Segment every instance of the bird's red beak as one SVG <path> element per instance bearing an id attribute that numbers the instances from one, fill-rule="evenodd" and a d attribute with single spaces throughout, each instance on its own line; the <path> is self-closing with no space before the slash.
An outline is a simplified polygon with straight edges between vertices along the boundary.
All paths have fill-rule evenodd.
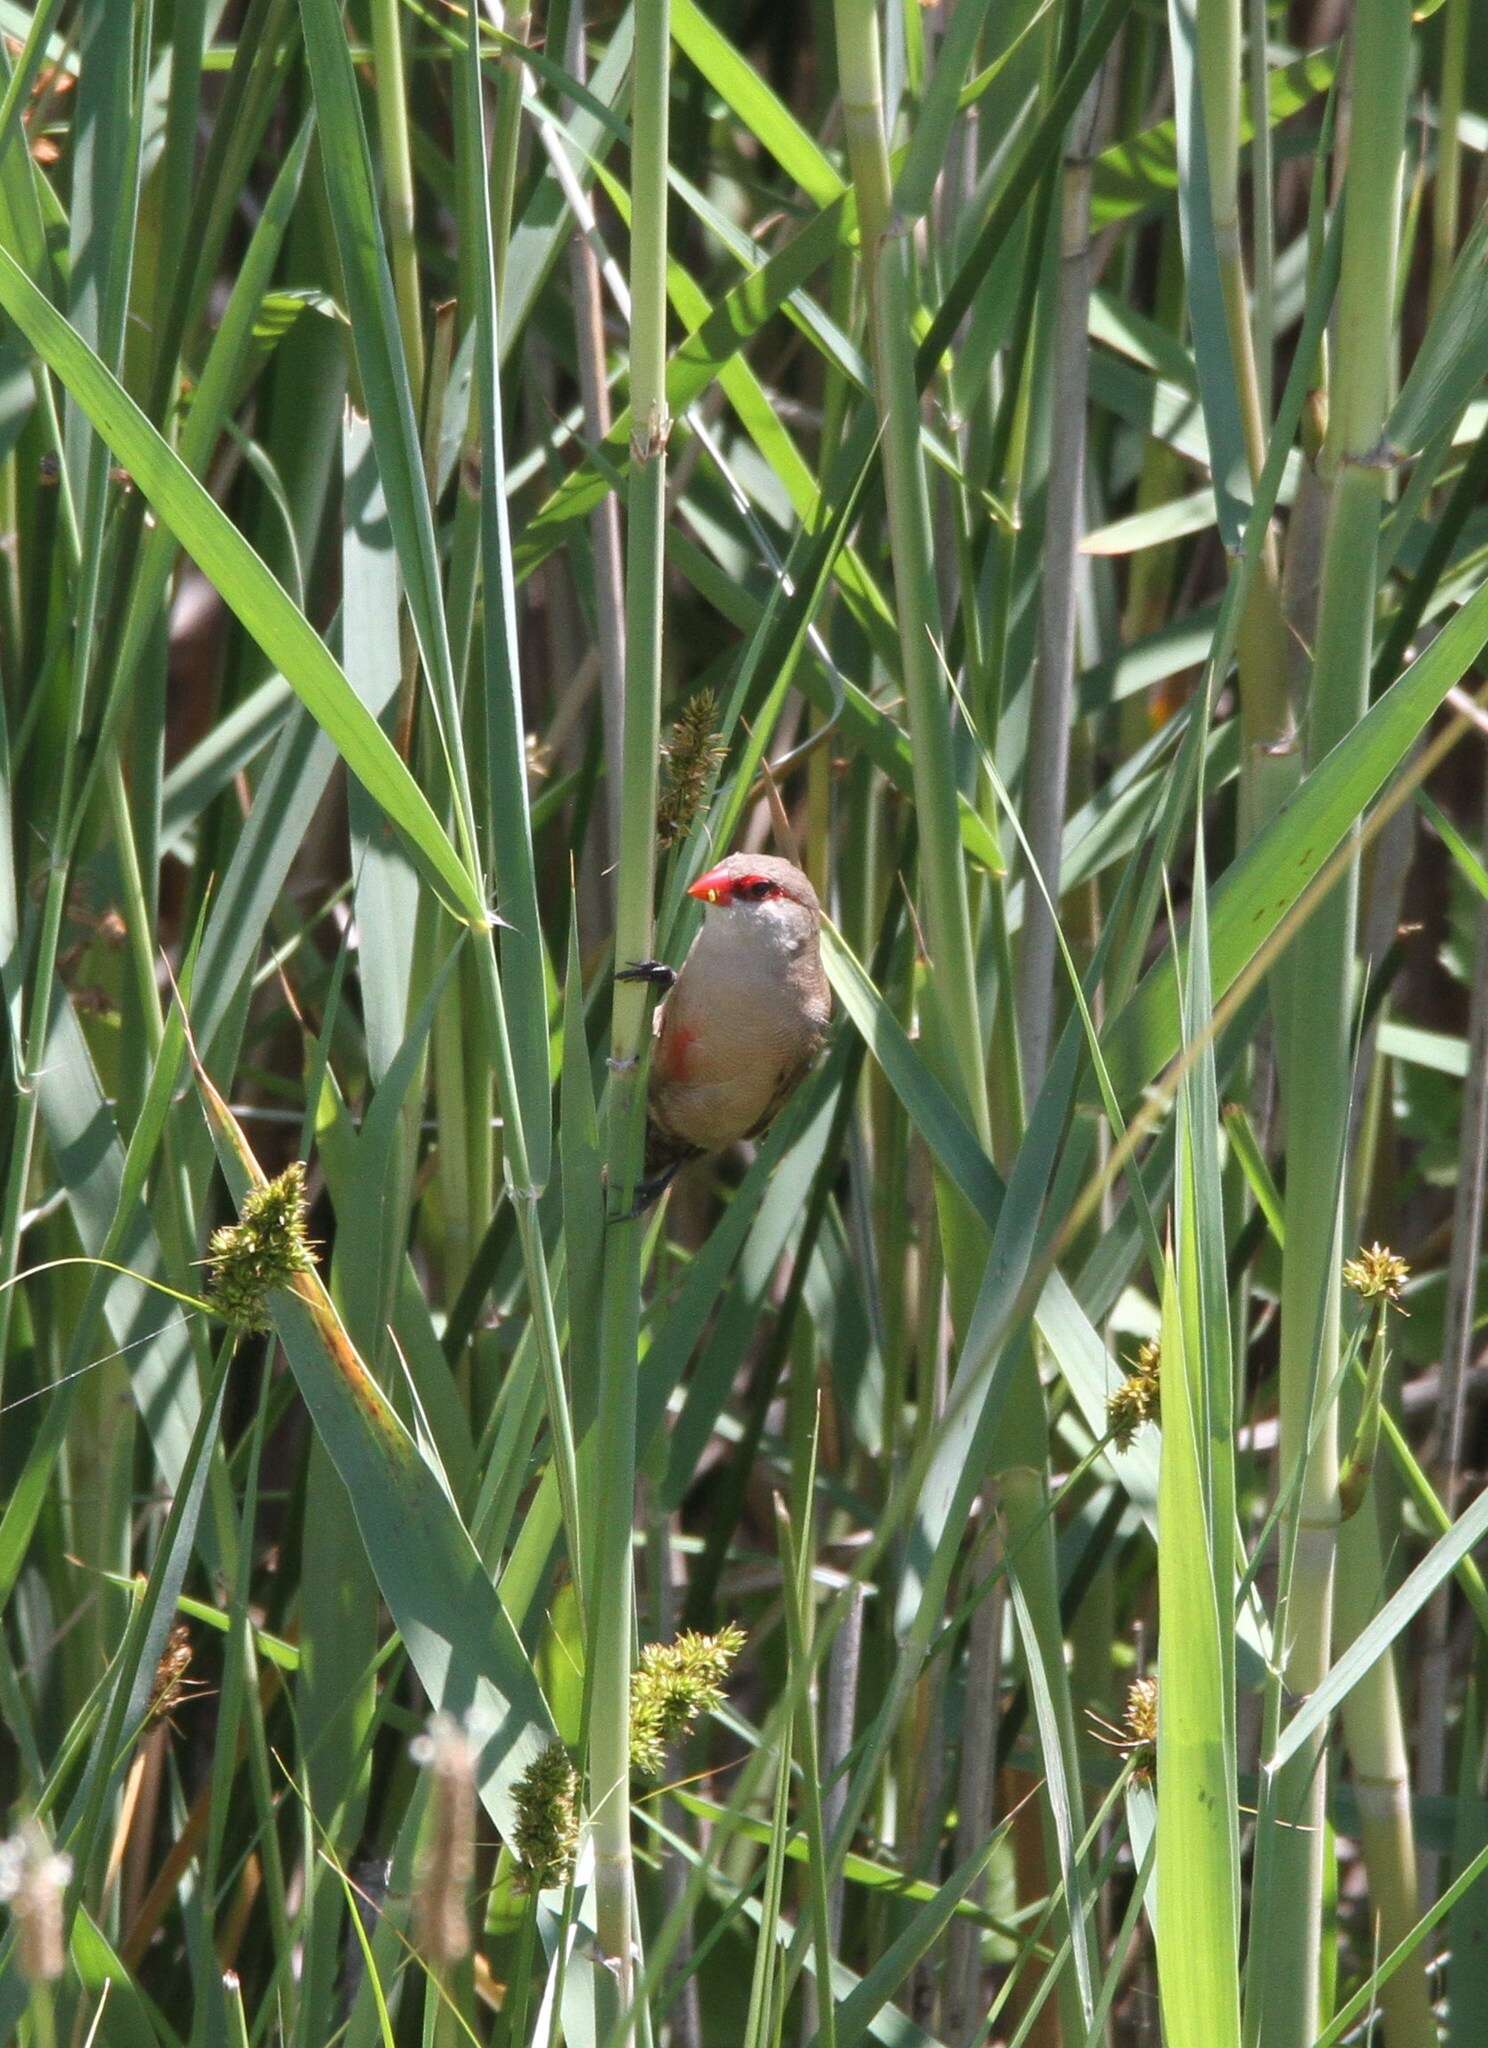
<path id="1" fill-rule="evenodd" d="M 687 894 L 704 903 L 728 903 L 732 898 L 734 886 L 733 877 L 726 873 L 723 867 L 719 866 L 703 874 L 690 885 Z"/>

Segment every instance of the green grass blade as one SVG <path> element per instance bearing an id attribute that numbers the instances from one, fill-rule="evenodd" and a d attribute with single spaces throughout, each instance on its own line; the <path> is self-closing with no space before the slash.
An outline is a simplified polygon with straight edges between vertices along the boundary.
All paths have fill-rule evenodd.
<path id="1" fill-rule="evenodd" d="M 528 761 L 520 675 L 515 580 L 507 506 L 507 480 L 502 418 L 503 397 L 498 347 L 496 260 L 477 45 L 472 33 L 463 69 L 468 104 L 461 132 L 468 144 L 467 187 L 475 194 L 474 247 L 466 256 L 475 273 L 475 388 L 480 427 L 480 535 L 483 657 L 489 840 L 503 916 L 510 928 L 500 931 L 502 982 L 530 1187 L 539 1192 L 547 1183 L 550 1166 L 550 1089 L 546 962 L 540 922 L 528 800 Z"/>
<path id="2" fill-rule="evenodd" d="M 817 207 L 824 207 L 842 195 L 845 184 L 822 149 L 760 75 L 692 0 L 672 0 L 671 17 L 673 40 L 722 99 Z"/>
<path id="3" fill-rule="evenodd" d="M 1226 873 L 1213 892 L 1210 937 L 1214 994 L 1222 997 L 1257 955 L 1400 764 L 1447 695 L 1488 642 L 1488 586 L 1475 592 L 1430 645 L 1303 782 L 1295 795 Z M 1128 1101 L 1179 1052 L 1181 1035 L 1171 959 L 1159 958 L 1104 1035 L 1107 1063 L 1119 1097 Z"/>
<path id="4" fill-rule="evenodd" d="M 1413 454 L 1427 446 L 1438 432 L 1454 423 L 1488 372 L 1488 214 L 1483 214 L 1458 252 L 1446 292 L 1434 315 L 1385 424 L 1383 443 L 1392 454 Z"/>
<path id="5" fill-rule="evenodd" d="M 1089 1896 L 1077 1835 L 1079 1817 L 1064 1770 L 1064 1745 L 1052 1689 L 1039 1636 L 1016 1566 L 1009 1571 L 1009 1590 L 1040 1735 L 1041 1752 L 1046 1776 L 1045 1789 L 1057 1845 L 1060 1876 L 1072 1935 L 1072 1947 L 1081 2008 L 1087 2029 L 1092 2024 L 1095 1994 L 1092 1973 L 1092 1950 L 1085 1921 Z"/>
<path id="6" fill-rule="evenodd" d="M 1174 2041 L 1203 2040 L 1221 2048 L 1238 2048 L 1240 2033 L 1238 1981 L 1238 1896 L 1233 1779 L 1225 1731 L 1232 1723 L 1225 1703 L 1221 1629 L 1229 1630 L 1228 1616 L 1221 1616 L 1209 1530 L 1210 1504 L 1206 1498 L 1202 1352 L 1195 1347 L 1197 1281 L 1191 1282 L 1189 1314 L 1180 1305 L 1179 1281 L 1169 1258 L 1164 1290 L 1162 1334 L 1163 1444 L 1159 1496 L 1158 1578 L 1162 1625 L 1159 1654 L 1157 1886 L 1159 1972 L 1165 2030 Z"/>
<path id="7" fill-rule="evenodd" d="M 854 2048 L 869 2030 L 870 2023 L 883 2009 L 923 1956 L 932 1948 L 959 1907 L 982 1876 L 999 1841 L 995 1832 L 963 1861 L 941 1887 L 924 1904 L 856 1986 L 841 2000 L 836 2016 L 836 2048 Z M 813 2046 L 826 2043 L 824 2034 L 812 2036 Z"/>
<path id="8" fill-rule="evenodd" d="M 822 959 L 836 995 L 902 1101 L 917 1130 L 963 1194 L 991 1229 L 999 1212 L 1003 1193 L 999 1178 L 952 1097 L 911 1042 L 908 1035 L 829 919 L 822 926 Z"/>
<path id="9" fill-rule="evenodd" d="M 410 615 L 440 715 L 445 714 L 455 695 L 436 549 L 417 426 L 417 400 L 403 353 L 396 302 L 376 193 L 376 183 L 346 31 L 336 0 L 301 0 L 301 17 L 316 105 L 327 193 L 340 256 L 357 362 Z"/>
<path id="10" fill-rule="evenodd" d="M 298 1292 L 276 1291 L 271 1304 L 278 1331 L 313 1422 L 351 1498 L 369 1560 L 413 1664 L 434 1705 L 456 1716 L 466 1715 L 478 1752 L 476 1789 L 508 1843 L 516 1823 L 511 1787 L 555 1733 L 530 1663 L 447 1491 L 357 1354 L 317 1276 Z M 200 1073 L 198 1077 L 222 1167 L 238 1201 L 257 1176 L 256 1164 L 230 1111 Z"/>
<path id="11" fill-rule="evenodd" d="M 356 697 L 336 662 L 276 578 L 84 342 L 29 281 L 8 250 L 0 249 L 0 304 L 70 391 L 156 510 L 309 709 L 354 774 L 408 839 L 412 849 L 468 921 L 483 926 L 487 914 L 478 889 L 455 853 L 428 802 L 383 733 Z"/>
<path id="12" fill-rule="evenodd" d="M 1271 1774 L 1280 1769 L 1318 1727 L 1324 1726 L 1340 1703 L 1488 1531 L 1488 1492 L 1484 1492 L 1455 1522 L 1450 1532 L 1437 1542 L 1375 1616 L 1332 1665 L 1324 1679 L 1288 1722 L 1264 1768 Z"/>
<path id="13" fill-rule="evenodd" d="M 1095 161 L 1092 184 L 1092 230 L 1105 228 L 1169 201 L 1179 187 L 1177 124 L 1170 117 L 1106 148 Z M 1266 83 L 1272 125 L 1285 121 L 1330 90 L 1337 74 L 1339 56 L 1336 44 L 1271 69 Z M 1253 133 L 1248 103 L 1241 117 L 1241 140 L 1246 140 Z"/>

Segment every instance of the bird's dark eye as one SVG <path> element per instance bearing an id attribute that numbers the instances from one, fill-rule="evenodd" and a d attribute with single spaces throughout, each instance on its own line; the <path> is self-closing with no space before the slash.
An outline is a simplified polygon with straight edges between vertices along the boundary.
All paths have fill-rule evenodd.
<path id="1" fill-rule="evenodd" d="M 775 893 L 774 885 L 765 879 L 755 878 L 740 884 L 739 894 L 752 901 L 760 901 Z"/>

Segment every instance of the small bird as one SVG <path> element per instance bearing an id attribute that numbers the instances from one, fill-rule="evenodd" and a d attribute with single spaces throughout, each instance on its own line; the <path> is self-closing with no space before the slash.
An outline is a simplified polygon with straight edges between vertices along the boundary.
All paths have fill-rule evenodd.
<path id="1" fill-rule="evenodd" d="M 637 1214 L 660 1196 L 683 1162 L 763 1133 L 803 1078 L 826 1039 L 832 999 L 820 956 L 820 905 L 809 879 L 789 861 L 768 855 L 733 854 L 695 880 L 687 892 L 706 906 L 703 923 L 680 971 L 649 960 L 624 969 L 616 978 L 649 982 L 669 991 L 658 1015 L 649 1081 L 645 1178 L 636 1188 Z"/>

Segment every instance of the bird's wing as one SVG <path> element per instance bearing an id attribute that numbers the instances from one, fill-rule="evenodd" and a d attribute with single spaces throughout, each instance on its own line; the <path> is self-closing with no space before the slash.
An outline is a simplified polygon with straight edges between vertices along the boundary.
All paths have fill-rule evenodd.
<path id="1" fill-rule="evenodd" d="M 761 1116 L 743 1136 L 752 1141 L 764 1134 L 814 1064 L 820 1045 L 815 1043 L 805 1055 L 782 1068 L 769 1104 Z"/>

